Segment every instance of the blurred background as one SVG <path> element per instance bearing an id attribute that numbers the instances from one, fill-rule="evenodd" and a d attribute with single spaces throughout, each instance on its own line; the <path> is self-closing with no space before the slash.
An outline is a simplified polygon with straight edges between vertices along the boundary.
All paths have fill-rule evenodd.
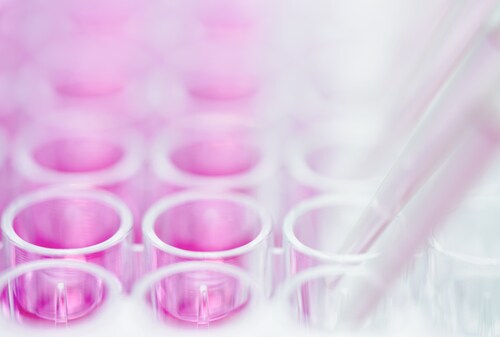
<path id="1" fill-rule="evenodd" d="M 318 0 L 313 2 L 301 0 L 4 0 L 0 2 L 0 209 L 4 212 L 0 248 L 0 311 L 7 319 L 0 322 L 0 336 L 13 337 L 25 332 L 105 335 L 218 333 L 263 335 L 324 334 L 323 330 L 295 328 L 287 310 L 298 311 L 299 320 L 331 330 L 330 311 L 341 312 L 336 293 L 333 302 L 321 303 L 330 281 L 311 284 L 307 294 L 310 308 L 302 302 L 281 300 L 283 289 L 294 295 L 294 274 L 324 264 L 344 267 L 354 262 L 334 261 L 306 250 L 339 255 L 339 246 L 416 131 L 425 140 L 427 129 L 418 125 L 444 125 L 461 117 L 438 107 L 441 99 L 462 107 L 470 103 L 466 93 L 484 90 L 480 76 L 465 77 L 449 95 L 455 75 L 487 35 L 496 49 L 497 1 L 481 0 Z M 485 258 L 477 263 L 490 266 L 498 277 L 497 228 L 500 186 L 499 157 L 496 153 L 484 174 L 466 192 L 476 198 L 459 209 L 466 213 L 448 220 L 459 233 L 443 234 L 443 242 L 450 243 L 451 253 L 437 237 L 416 254 L 416 259 L 383 305 L 384 329 L 408 335 L 424 332 L 437 321 L 446 322 L 438 334 L 492 337 L 500 334 L 500 288 L 493 277 L 461 283 L 456 270 L 478 273 L 470 259 L 448 262 L 446 258 L 470 256 Z M 262 303 L 249 317 L 219 330 L 172 329 L 149 319 L 158 314 L 157 302 L 172 288 L 186 295 L 191 289 L 156 284 L 153 299 L 130 295 L 131 289 L 161 267 L 188 261 L 208 261 L 237 266 L 264 289 Z M 24 263 L 49 259 L 90 262 L 114 273 L 124 290 L 94 324 L 62 331 L 32 329 L 29 320 L 57 319 L 61 305 L 67 309 L 71 296 L 53 294 L 54 283 L 35 277 L 38 271 L 58 274 L 65 265 L 8 275 Z M 89 292 L 77 293 L 87 305 L 101 282 L 76 277 Z M 111 238 L 120 243 L 97 251 L 76 251 L 110 242 Z M 429 131 L 427 150 L 431 153 L 440 130 Z M 295 219 L 292 242 L 285 232 L 285 219 Z M 246 295 L 239 294 L 231 303 L 246 303 Z M 70 319 L 67 312 L 59 316 L 65 327 Z M 209 271 L 240 276 L 239 271 Z M 196 304 L 175 304 L 204 306 L 196 293 Z M 216 255 L 229 249 L 235 256 Z M 168 312 L 169 304 L 158 304 Z M 380 330 L 370 328 L 369 336 Z"/>

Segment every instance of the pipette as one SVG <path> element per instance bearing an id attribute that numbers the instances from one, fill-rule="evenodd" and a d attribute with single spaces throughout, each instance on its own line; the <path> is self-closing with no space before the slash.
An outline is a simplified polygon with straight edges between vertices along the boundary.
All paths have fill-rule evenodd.
<path id="1" fill-rule="evenodd" d="M 474 109 L 479 99 L 493 87 L 500 75 L 500 53 L 492 36 L 488 36 L 477 45 L 464 63 L 446 92 L 427 117 L 420 125 L 402 154 L 384 181 L 343 246 L 342 252 L 349 253 L 362 253 L 368 250 L 403 207 L 415 194 L 432 174 L 449 152 L 452 147 L 468 128 L 479 116 Z M 374 211 L 381 206 L 385 211 L 386 216 L 381 217 L 379 212 Z"/>
<path id="2" fill-rule="evenodd" d="M 422 191 L 416 200 L 411 202 L 410 210 L 405 213 L 407 221 L 403 230 L 399 230 L 388 242 L 378 259 L 373 260 L 370 267 L 382 281 L 385 289 L 375 292 L 371 291 L 367 292 L 364 287 L 354 293 L 360 295 L 352 300 L 352 304 L 355 309 L 353 316 L 362 321 L 374 308 L 392 282 L 397 278 L 421 247 L 438 227 L 446 222 L 444 220 L 455 206 L 461 201 L 463 197 L 487 166 L 500 147 L 500 112 L 490 114 L 481 112 L 481 116 L 468 132 L 464 134 L 462 142 L 432 180 L 431 184 Z"/>
<path id="3" fill-rule="evenodd" d="M 404 207 L 435 171 L 445 158 L 449 157 L 438 173 L 412 206 L 410 213 L 406 213 L 407 227 L 387 243 L 385 250 L 371 266 L 372 270 L 384 281 L 385 287 L 381 292 L 366 292 L 362 285 L 351 303 L 350 314 L 360 322 L 371 312 L 390 285 L 398 276 L 408 262 L 458 202 L 480 175 L 500 146 L 500 119 L 499 104 L 490 88 L 499 89 L 498 80 L 500 76 L 500 55 L 494 40 L 490 36 L 479 45 L 469 59 L 445 98 L 437 106 L 438 124 L 424 123 L 411 143 L 391 172 L 361 218 L 345 247 L 350 252 L 365 252 L 378 240 L 397 213 Z M 388 210 L 387 216 L 382 217 L 373 212 L 374 206 L 381 206 Z M 475 88 L 472 84 L 479 84 Z"/>
<path id="4" fill-rule="evenodd" d="M 412 132 L 429 110 L 429 106 L 436 102 L 454 77 L 454 75 L 468 55 L 482 40 L 495 21 L 494 14 L 500 3 L 496 0 L 487 0 L 471 4 L 463 1 L 448 8 L 450 12 L 445 18 L 434 30 L 434 37 L 426 44 L 426 51 L 411 73 L 409 84 L 402 84 L 403 89 L 398 93 L 398 97 L 390 107 L 391 111 L 384 134 L 374 150 L 372 158 L 380 157 L 382 151 L 393 146 L 395 141 L 403 143 L 411 139 Z M 366 163 L 372 163 L 373 159 L 367 159 Z"/>
<path id="5" fill-rule="evenodd" d="M 397 96 L 402 97 L 396 101 L 388 129 L 393 130 L 400 136 L 411 131 L 413 127 L 419 120 L 423 113 L 455 71 L 469 51 L 484 37 L 485 31 L 489 29 L 492 14 L 500 3 L 496 0 L 486 0 L 471 3 L 464 1 L 460 1 L 447 10 L 451 11 L 435 30 L 435 36 L 427 43 L 426 51 L 412 73 L 410 84 L 404 87 L 403 93 Z M 387 142 L 395 140 L 393 135 L 387 138 Z"/>

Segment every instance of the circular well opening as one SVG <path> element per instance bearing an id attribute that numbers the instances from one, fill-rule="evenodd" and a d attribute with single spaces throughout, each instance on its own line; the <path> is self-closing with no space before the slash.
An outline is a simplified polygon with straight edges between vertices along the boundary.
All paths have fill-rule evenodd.
<path id="1" fill-rule="evenodd" d="M 63 326 L 68 323 L 74 323 L 83 321 L 97 314 L 110 299 L 120 291 L 118 281 L 104 270 L 95 266 L 73 261 L 57 260 L 40 260 L 18 266 L 0 277 L 0 310 L 8 320 L 12 320 L 22 324 L 35 325 Z"/>
<path id="2" fill-rule="evenodd" d="M 231 250 L 247 245 L 256 239 L 263 230 L 262 218 L 255 210 L 245 205 L 230 200 L 214 198 L 201 198 L 184 201 L 164 210 L 156 219 L 154 223 L 154 231 L 157 237 L 165 244 L 178 249 L 195 252 L 214 252 Z"/>
<path id="3" fill-rule="evenodd" d="M 13 223 L 14 230 L 21 239 L 31 244 L 41 247 L 53 249 L 77 249 L 96 245 L 110 239 L 119 229 L 121 220 L 116 210 L 99 201 L 75 197 L 73 198 L 56 198 L 42 201 L 28 206 L 19 211 L 15 217 Z"/>

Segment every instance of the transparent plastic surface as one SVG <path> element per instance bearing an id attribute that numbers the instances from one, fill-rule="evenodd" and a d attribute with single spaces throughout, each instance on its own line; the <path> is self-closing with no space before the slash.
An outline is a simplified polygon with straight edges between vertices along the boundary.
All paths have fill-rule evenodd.
<path id="1" fill-rule="evenodd" d="M 397 153 L 397 146 L 387 147 L 376 158 L 372 157 L 372 153 L 379 150 L 376 143 L 378 129 L 365 127 L 359 124 L 365 123 L 364 119 L 357 120 L 356 127 L 365 131 L 361 134 L 352 131 L 349 122 L 343 121 L 333 118 L 326 118 L 315 123 L 299 138 L 288 144 L 285 160 L 287 174 L 292 183 L 288 186 L 286 199 L 288 209 L 302 200 L 327 193 L 335 193 L 345 195 L 373 195 L 380 184 Z"/>
<path id="2" fill-rule="evenodd" d="M 195 117 L 183 118 L 161 132 L 155 144 L 151 157 L 154 172 L 165 187 L 164 191 L 195 187 L 209 187 L 233 190 L 250 193 L 257 193 L 264 183 L 269 181 L 271 176 L 276 171 L 276 160 L 273 156 L 274 150 L 269 136 L 256 122 L 249 118 L 219 114 L 209 113 Z"/>
<path id="3" fill-rule="evenodd" d="M 133 213 L 135 226 L 134 231 L 134 239 L 141 238 L 140 218 L 145 207 L 145 198 L 144 179 L 141 175 L 143 160 L 143 142 L 139 134 L 133 131 L 123 130 L 121 134 L 109 133 L 54 129 L 46 129 L 38 127 L 29 127 L 21 130 L 16 140 L 12 161 L 13 175 L 11 179 L 13 194 L 18 195 L 42 187 L 54 185 L 69 185 L 84 188 L 96 188 L 103 189 L 116 195 L 124 201 Z"/>
<path id="4" fill-rule="evenodd" d="M 279 298 L 282 302 L 283 308 L 296 324 L 326 331 L 342 331 L 346 333 L 369 329 L 375 332 L 377 327 L 381 327 L 386 323 L 387 317 L 382 307 L 366 320 L 356 316 L 355 312 L 351 310 L 353 294 L 352 290 L 358 282 L 368 282 L 375 292 L 381 285 L 376 276 L 359 267 L 353 266 L 342 267 L 320 266 L 300 273 L 289 279 L 283 288 Z M 339 284 L 338 279 L 343 279 L 346 281 Z"/>
<path id="5" fill-rule="evenodd" d="M 34 326 L 62 327 L 84 321 L 99 313 L 102 309 L 120 293 L 121 289 L 119 282 L 112 274 L 97 266 L 75 261 L 59 260 L 42 260 L 19 265 L 0 276 L 0 303 L 1 313 L 3 317 L 2 321 L 7 320 L 22 324 Z"/>
<path id="6" fill-rule="evenodd" d="M 498 266 L 500 265 L 500 253 L 497 240 L 499 231 L 496 220 L 500 212 L 500 199 L 496 197 L 486 197 L 476 196 L 468 199 L 453 210 L 442 231 L 435 234 L 431 241 L 429 251 L 427 312 L 432 316 L 436 323 L 446 327 L 448 333 L 460 333 L 466 336 L 495 336 L 499 332 L 500 323 L 498 319 L 500 291 Z"/>
<path id="7" fill-rule="evenodd" d="M 161 268 L 146 276 L 135 287 L 134 294 L 137 299 L 147 306 L 152 315 L 159 320 L 167 324 L 180 327 L 193 325 L 201 327 L 210 325 L 215 326 L 222 323 L 230 323 L 232 318 L 236 315 L 241 315 L 247 310 L 251 310 L 262 298 L 263 294 L 250 275 L 240 268 L 224 264 L 209 262 L 184 262 Z"/>
<path id="8" fill-rule="evenodd" d="M 48 259 L 76 260 L 96 264 L 115 274 L 121 281 L 126 281 L 130 272 L 126 264 L 132 226 L 132 217 L 130 212 L 124 204 L 113 195 L 103 191 L 72 188 L 57 187 L 38 190 L 15 199 L 7 208 L 3 215 L 2 222 L 3 241 L 8 266 L 13 267 L 30 261 Z"/>
<path id="9" fill-rule="evenodd" d="M 258 284 L 270 291 L 271 266 L 272 223 L 269 214 L 250 198 L 238 194 L 196 191 L 190 191 L 177 194 L 160 200 L 149 209 L 145 216 L 143 225 L 144 237 L 146 270 L 153 271 L 160 267 L 174 263 L 189 261 L 209 261 L 235 265 L 247 271 L 255 280 Z"/>
<path id="10" fill-rule="evenodd" d="M 289 212 L 284 222 L 284 255 L 287 275 L 291 276 L 304 270 L 321 265 L 334 265 L 339 266 L 360 265 L 376 259 L 383 245 L 384 239 L 368 252 L 357 254 L 348 254 L 340 249 L 346 237 L 351 231 L 370 198 L 364 196 L 322 195 L 300 203 Z M 396 219 L 396 228 L 404 227 L 404 217 Z M 384 215 L 384 210 L 380 208 L 375 211 Z"/>

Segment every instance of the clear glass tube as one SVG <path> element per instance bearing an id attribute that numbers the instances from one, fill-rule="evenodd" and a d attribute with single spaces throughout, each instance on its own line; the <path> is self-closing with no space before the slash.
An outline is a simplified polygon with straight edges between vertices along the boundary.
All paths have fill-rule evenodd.
<path id="1" fill-rule="evenodd" d="M 142 279 L 134 288 L 133 295 L 157 319 L 173 326 L 185 326 L 206 327 L 236 319 L 244 312 L 252 311 L 263 298 L 263 292 L 252 277 L 248 275 L 246 271 L 230 265 L 210 262 L 184 262 L 173 264 L 156 270 Z"/>
<path id="2" fill-rule="evenodd" d="M 499 301 L 500 295 L 500 252 L 497 238 L 499 233 L 496 219 L 500 216 L 500 200 L 497 196 L 491 197 L 474 196 L 468 199 L 452 211 L 442 231 L 436 233 L 430 242 L 428 253 L 427 282 L 428 300 L 427 311 L 438 324 L 445 327 L 449 332 L 471 336 L 493 336 L 499 333 L 500 320 L 498 319 L 500 311 Z"/>
<path id="3" fill-rule="evenodd" d="M 363 253 L 346 253 L 341 249 L 346 237 L 350 234 L 354 225 L 365 208 L 369 200 L 366 196 L 333 195 L 320 196 L 301 202 L 288 213 L 285 219 L 283 231 L 283 250 L 285 265 L 284 272 L 287 279 L 307 270 L 320 266 L 332 266 L 342 268 L 368 265 L 372 262 L 377 260 L 385 246 L 397 235 L 401 235 L 406 231 L 404 215 L 399 215 L 394 221 L 394 226 L 384 234 L 372 249 Z M 413 266 L 409 266 L 405 275 L 397 283 L 391 296 L 394 301 L 394 308 L 405 308 L 412 304 L 413 300 L 410 292 L 413 291 L 414 281 L 420 274 Z M 384 214 L 383 208 L 376 208 L 373 212 Z M 345 280 L 338 278 L 337 283 L 344 286 Z"/>
<path id="4" fill-rule="evenodd" d="M 258 284 L 270 291 L 271 283 L 271 266 L 272 224 L 271 219 L 267 212 L 252 199 L 239 194 L 220 192 L 187 191 L 164 198 L 152 205 L 145 215 L 143 225 L 143 233 L 145 248 L 145 258 L 146 270 L 153 271 L 162 266 L 185 261 L 210 261 L 233 265 L 242 268 L 252 276 Z"/>
<path id="5" fill-rule="evenodd" d="M 116 275 L 123 282 L 127 282 L 130 272 L 126 264 L 132 226 L 132 216 L 126 205 L 113 195 L 104 191 L 62 187 L 54 187 L 35 191 L 21 196 L 14 200 L 6 209 L 2 218 L 2 227 L 4 247 L 8 266 L 13 267 L 30 261 L 46 259 L 55 259 L 83 261 L 95 264 L 105 268 Z"/>
<path id="6" fill-rule="evenodd" d="M 77 261 L 59 260 L 41 260 L 19 265 L 5 273 L 0 275 L 0 321 L 13 321 L 20 324 L 35 327 L 40 326 L 65 327 L 72 324 L 85 322 L 103 314 L 108 310 L 121 292 L 121 287 L 119 281 L 111 273 L 97 266 Z"/>

